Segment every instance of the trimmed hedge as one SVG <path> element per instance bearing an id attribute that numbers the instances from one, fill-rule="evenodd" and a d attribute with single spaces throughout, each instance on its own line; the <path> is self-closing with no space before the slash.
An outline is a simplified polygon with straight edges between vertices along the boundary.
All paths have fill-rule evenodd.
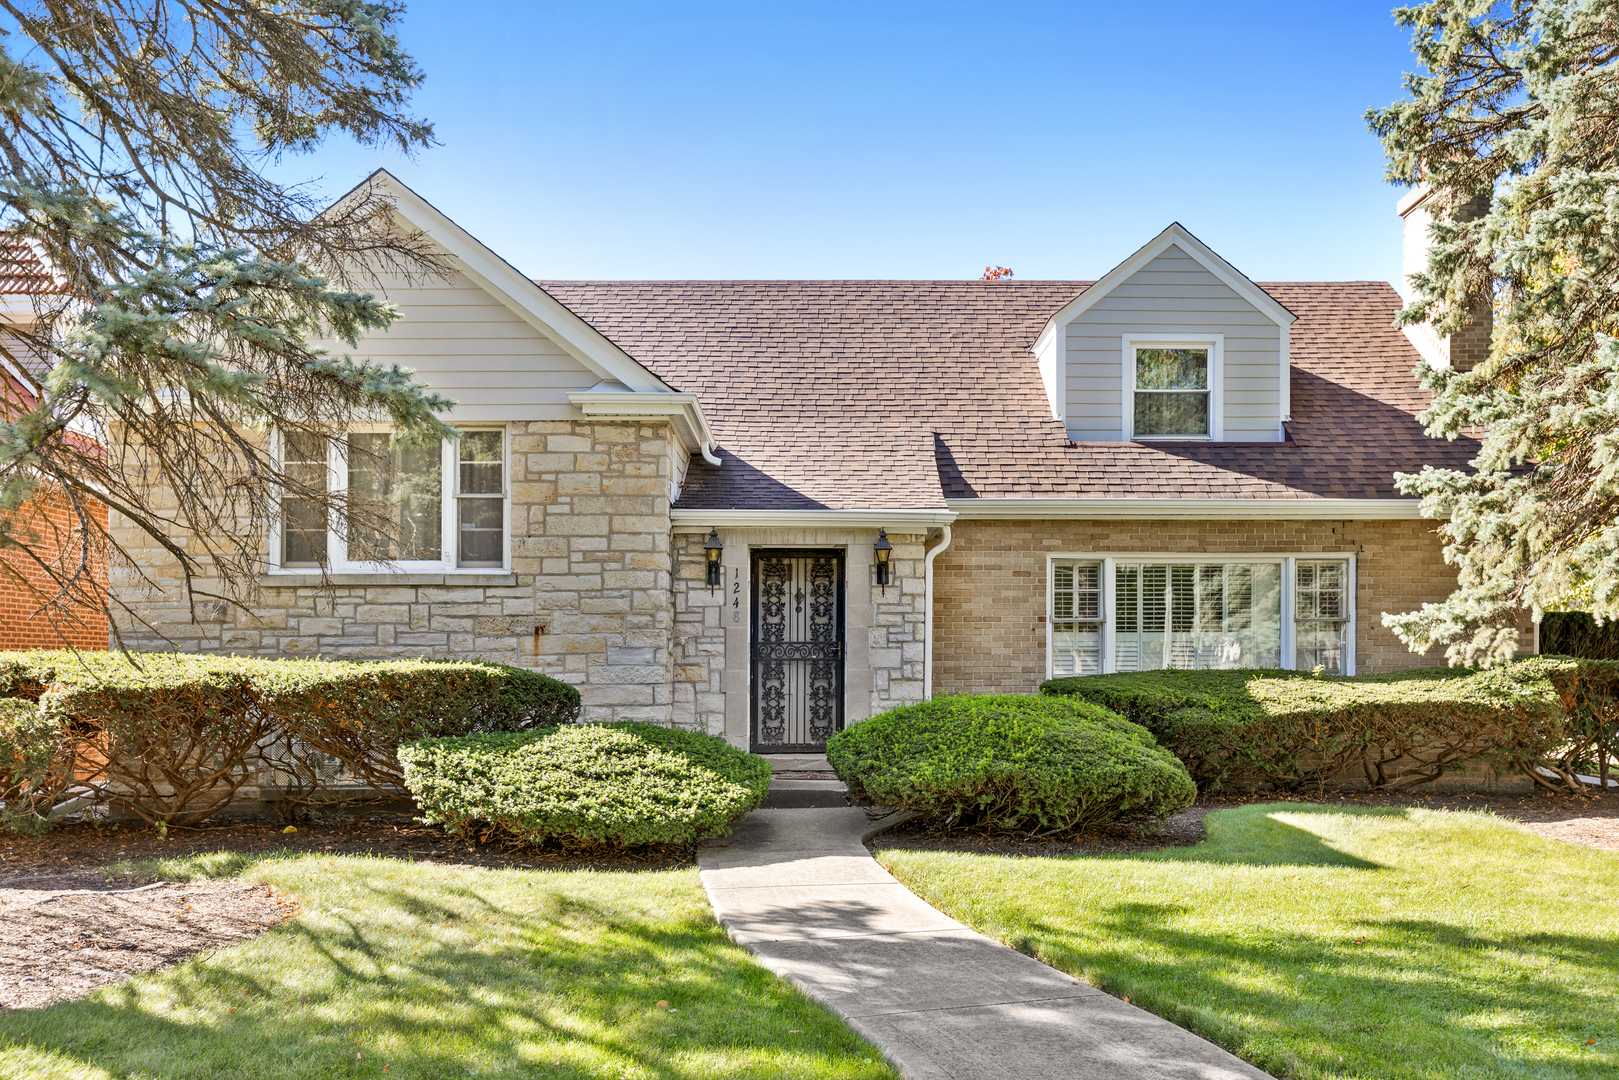
<path id="1" fill-rule="evenodd" d="M 0 826 L 28 834 L 39 834 L 50 826 L 46 816 L 73 778 L 72 742 L 65 735 L 59 723 L 41 716 L 36 704 L 25 700 L 0 698 L 0 801 L 5 805 L 0 811 Z"/>
<path id="2" fill-rule="evenodd" d="M 772 772 L 766 760 L 737 749 L 717 737 L 637 722 L 578 725 L 523 734 L 494 734 L 423 740 L 400 746 L 406 786 L 416 798 L 425 822 L 442 824 L 454 835 L 501 833 L 528 844 L 551 842 L 590 847 L 683 843 L 725 832 L 731 822 L 760 803 L 768 790 Z"/>
<path id="3" fill-rule="evenodd" d="M 1530 768 L 1553 751 L 1563 738 L 1564 694 L 1554 683 L 1577 685 L 1580 661 L 1539 656 L 1494 669 L 1422 669 L 1374 676 L 1318 677 L 1295 671 L 1158 671 L 1047 680 L 1041 694 L 1076 697 L 1116 711 L 1149 729 L 1180 758 L 1201 785 L 1262 781 L 1289 791 L 1358 769 L 1373 789 L 1400 790 L 1435 780 L 1449 768 L 1479 758 L 1497 765 Z"/>
<path id="4" fill-rule="evenodd" d="M 403 779 L 396 753 L 402 740 L 493 731 L 518 731 L 572 722 L 578 715 L 579 695 L 576 689 L 537 673 L 503 665 L 413 660 L 388 662 L 289 660 L 186 654 L 93 654 L 61 652 L 0 653 L 0 694 L 38 704 L 40 714 L 72 742 L 76 781 L 102 800 L 151 822 L 192 823 L 224 807 L 254 775 L 272 771 L 286 790 L 277 808 L 290 812 L 327 794 L 334 759 L 348 780 L 366 784 L 379 793 L 401 788 Z"/>
<path id="5" fill-rule="evenodd" d="M 1614 759 L 1619 753 L 1619 660 L 1545 657 L 1535 661 L 1543 666 L 1561 699 L 1565 714 L 1561 742 L 1544 762 L 1534 763 L 1558 773 L 1562 787 L 1576 791 L 1584 790 L 1576 774 L 1595 776 L 1606 791 Z M 1544 786 L 1556 788 L 1543 774 L 1531 768 L 1528 775 Z"/>
<path id="6" fill-rule="evenodd" d="M 1039 833 L 1072 831 L 1125 817 L 1161 817 L 1190 805 L 1197 789 L 1179 761 L 1157 745 L 1149 731 L 1104 708 L 1069 699 L 1023 695 L 954 696 L 892 709 L 836 733 L 828 743 L 827 759 L 854 796 L 962 824 Z"/>

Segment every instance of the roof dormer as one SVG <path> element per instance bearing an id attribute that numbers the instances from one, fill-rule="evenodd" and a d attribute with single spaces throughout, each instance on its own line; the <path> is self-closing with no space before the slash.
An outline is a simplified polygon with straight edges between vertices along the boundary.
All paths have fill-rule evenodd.
<path id="1" fill-rule="evenodd" d="M 1075 441 L 1215 441 L 1278 442 L 1286 438 L 1282 423 L 1289 418 L 1289 330 L 1296 316 L 1176 222 L 1058 311 L 1046 324 L 1034 349 L 1052 409 Z"/>

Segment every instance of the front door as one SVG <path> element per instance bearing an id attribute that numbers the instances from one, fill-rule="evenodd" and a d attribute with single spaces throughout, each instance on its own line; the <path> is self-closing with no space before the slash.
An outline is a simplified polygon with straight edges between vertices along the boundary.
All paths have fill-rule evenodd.
<path id="1" fill-rule="evenodd" d="M 839 550 L 755 550 L 752 565 L 752 750 L 757 753 L 823 753 L 829 736 L 843 727 L 844 633 L 843 552 Z"/>

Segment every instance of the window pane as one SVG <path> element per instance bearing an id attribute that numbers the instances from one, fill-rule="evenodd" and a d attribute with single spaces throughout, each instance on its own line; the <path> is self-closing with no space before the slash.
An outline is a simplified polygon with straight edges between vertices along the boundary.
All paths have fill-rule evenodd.
<path id="1" fill-rule="evenodd" d="M 282 566 L 320 566 L 327 562 L 327 531 L 322 504 L 309 498 L 286 497 L 282 501 Z M 282 443 L 282 468 L 288 482 L 315 492 L 325 493 L 328 488 L 327 442 L 319 437 L 299 432 L 286 432 Z"/>
<path id="2" fill-rule="evenodd" d="M 350 558 L 359 561 L 429 561 L 442 559 L 442 471 L 440 443 L 427 447 L 393 446 L 387 433 L 353 433 L 349 439 L 349 486 L 359 514 L 387 519 L 387 533 L 356 524 L 350 542 Z"/>
<path id="3" fill-rule="evenodd" d="M 460 440 L 459 461 L 460 494 L 498 495 L 503 493 L 503 432 L 495 431 L 466 431 Z"/>
<path id="4" fill-rule="evenodd" d="M 460 566 L 501 566 L 503 562 L 503 500 L 498 498 L 481 497 L 459 499 Z"/>
<path id="5" fill-rule="evenodd" d="M 1056 564 L 1053 568 L 1053 601 L 1052 608 L 1054 620 L 1068 620 L 1074 617 L 1073 589 L 1074 567 L 1070 564 Z"/>
<path id="6" fill-rule="evenodd" d="M 1279 666 L 1281 640 L 1280 567 L 1277 563 L 1176 565 L 1140 564 L 1117 567 L 1114 670 L 1245 668 Z M 1140 612 L 1139 629 L 1133 616 L 1138 604 Z M 1133 617 L 1125 620 L 1127 607 Z"/>
<path id="7" fill-rule="evenodd" d="M 1343 647 L 1346 634 L 1347 622 L 1335 620 L 1302 622 L 1296 625 L 1297 646 L 1296 666 L 1300 669 L 1312 670 L 1320 666 L 1326 674 L 1343 674 Z"/>
<path id="8" fill-rule="evenodd" d="M 1345 586 L 1347 575 L 1347 563 L 1341 560 L 1325 561 L 1301 561 L 1297 565 L 1296 583 L 1297 599 L 1297 618 L 1302 620 L 1315 619 L 1339 619 L 1347 617 Z"/>
<path id="9" fill-rule="evenodd" d="M 1053 676 L 1096 674 L 1100 672 L 1100 647 L 1101 637 L 1099 623 L 1054 623 L 1053 656 Z"/>
<path id="10" fill-rule="evenodd" d="M 1132 566 L 1121 566 L 1116 568 L 1115 580 L 1115 629 L 1120 632 L 1133 634 L 1139 630 L 1139 593 L 1140 589 L 1139 568 Z"/>
<path id="11" fill-rule="evenodd" d="M 1299 669 L 1312 670 L 1319 667 L 1329 674 L 1341 674 L 1348 631 L 1348 612 L 1350 600 L 1347 594 L 1348 573 L 1346 560 L 1300 560 L 1296 565 L 1296 665 Z"/>
<path id="12" fill-rule="evenodd" d="M 1208 395 L 1204 393 L 1137 393 L 1134 399 L 1134 435 L 1139 436 L 1192 436 L 1209 434 L 1208 413 Z"/>
<path id="13" fill-rule="evenodd" d="M 1208 349 L 1141 348 L 1136 350 L 1136 388 L 1143 390 L 1208 390 Z"/>

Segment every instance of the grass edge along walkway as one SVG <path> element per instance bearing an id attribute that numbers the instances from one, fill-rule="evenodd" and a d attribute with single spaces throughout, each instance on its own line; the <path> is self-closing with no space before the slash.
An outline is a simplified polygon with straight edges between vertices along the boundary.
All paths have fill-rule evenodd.
<path id="1" fill-rule="evenodd" d="M 984 933 L 1186 1027 L 1287 1080 L 1434 1080 L 1465 1077 L 1592 1078 L 1619 1075 L 1619 855 L 1545 840 L 1487 813 L 1275 803 L 1250 805 L 1209 815 L 1205 843 L 1141 855 L 1029 858 L 885 849 L 878 860 L 928 903 Z"/>
<path id="2" fill-rule="evenodd" d="M 756 963 L 716 924 L 694 870 L 627 872 L 495 870 L 362 857 L 280 854 L 259 857 L 201 856 L 155 865 L 167 877 L 228 876 L 268 882 L 302 902 L 303 913 L 256 938 L 49 1008 L 0 1015 L 0 1076 L 36 1079 L 159 1076 L 176 1080 L 232 1075 L 280 1078 L 498 1076 L 659 1078 L 744 1077 L 892 1079 L 895 1075 L 877 1052 L 834 1017 Z"/>

